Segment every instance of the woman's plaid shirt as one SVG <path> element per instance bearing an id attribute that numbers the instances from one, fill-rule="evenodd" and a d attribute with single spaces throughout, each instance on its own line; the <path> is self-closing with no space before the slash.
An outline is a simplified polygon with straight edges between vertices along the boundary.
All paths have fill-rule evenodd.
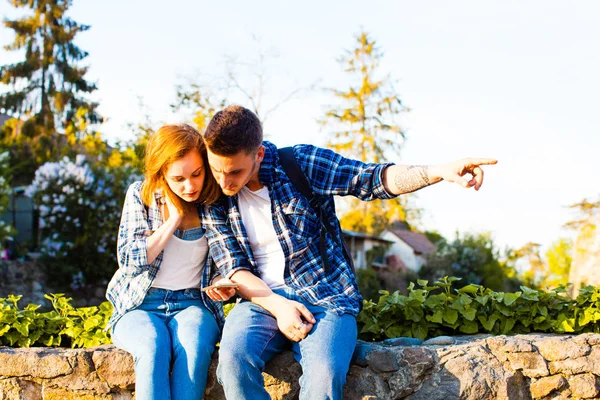
<path id="1" fill-rule="evenodd" d="M 111 327 L 128 311 L 136 308 L 141 304 L 155 277 L 162 261 L 163 253 L 162 251 L 152 263 L 148 263 L 147 256 L 147 237 L 162 225 L 162 215 L 157 204 L 162 204 L 162 196 L 160 192 L 155 193 L 154 200 L 151 206 L 146 206 L 141 199 L 141 193 L 142 181 L 131 184 L 126 195 L 118 234 L 117 251 L 119 268 L 116 272 L 108 285 L 106 297 L 112 304 L 114 308 L 113 314 L 108 324 L 107 329 Z M 224 321 L 222 305 L 209 299 L 203 292 L 202 299 L 205 306 L 215 317 L 221 327 Z M 202 287 L 207 286 L 213 276 L 212 263 L 208 259 L 202 273 Z"/>
<path id="2" fill-rule="evenodd" d="M 354 274 L 343 255 L 341 244 L 341 230 L 335 212 L 334 195 L 352 195 L 362 200 L 387 199 L 395 197 L 385 190 L 382 179 L 383 170 L 390 164 L 371 164 L 345 158 L 333 151 L 309 145 L 298 145 L 294 147 L 294 154 L 300 167 L 310 183 L 315 194 L 321 197 L 322 211 L 335 227 L 336 237 L 326 234 L 327 252 L 330 262 L 330 272 L 325 273 L 319 249 L 320 233 L 320 222 L 307 200 L 293 185 L 281 167 L 276 146 L 269 142 L 264 142 L 265 155 L 260 167 L 259 176 L 261 182 L 269 189 L 275 230 L 285 255 L 286 265 L 284 275 L 285 283 L 307 302 L 330 309 L 340 315 L 346 313 L 357 315 L 362 306 L 362 298 L 359 292 Z M 224 198 L 216 205 L 204 207 L 203 220 L 210 248 L 210 254 L 222 275 L 226 276 L 235 270 L 246 269 L 259 276 L 258 269 L 242 221 L 236 196 Z"/>

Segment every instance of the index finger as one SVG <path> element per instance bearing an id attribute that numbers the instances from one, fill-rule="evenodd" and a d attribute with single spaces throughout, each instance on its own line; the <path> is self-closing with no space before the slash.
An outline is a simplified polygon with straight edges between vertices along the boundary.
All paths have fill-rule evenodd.
<path id="1" fill-rule="evenodd" d="M 497 159 L 491 158 L 469 158 L 468 161 L 469 163 L 477 165 L 492 165 L 497 163 L 498 161 Z"/>

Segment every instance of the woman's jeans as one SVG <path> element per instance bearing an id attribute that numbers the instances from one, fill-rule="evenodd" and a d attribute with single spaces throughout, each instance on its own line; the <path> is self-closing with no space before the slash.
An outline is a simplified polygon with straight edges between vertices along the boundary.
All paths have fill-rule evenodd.
<path id="1" fill-rule="evenodd" d="M 355 317 L 348 314 L 339 316 L 330 310 L 301 301 L 290 289 L 274 291 L 290 299 L 303 303 L 314 316 L 317 322 L 306 338 L 297 343 L 289 340 L 279 331 L 276 319 L 268 312 L 261 307 L 248 301 L 241 302 L 232 309 L 227 317 L 219 352 L 219 361 L 217 373 L 219 381 L 224 387 L 225 395 L 228 400 L 250 399 L 255 400 L 269 400 L 270 397 L 264 388 L 263 371 L 266 363 L 278 353 L 291 347 L 295 358 L 301 365 L 303 373 L 300 379 L 300 400 L 342 399 L 343 388 L 357 340 L 357 327 Z"/>
<path id="2" fill-rule="evenodd" d="M 163 400 L 200 400 L 203 396 L 212 354 L 219 339 L 220 331 L 214 316 L 203 306 L 199 289 L 188 289 L 175 291 L 151 288 L 148 292 L 142 304 L 137 308 L 126 313 L 115 325 L 112 336 L 114 344 L 132 354 L 135 364 L 136 385 L 135 392 L 136 400 L 148 400 L 152 399 Z"/>

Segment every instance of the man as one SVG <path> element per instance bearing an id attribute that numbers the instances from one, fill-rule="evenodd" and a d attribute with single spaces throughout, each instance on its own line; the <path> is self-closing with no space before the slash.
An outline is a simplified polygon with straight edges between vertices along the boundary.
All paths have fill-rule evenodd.
<path id="1" fill-rule="evenodd" d="M 264 388 L 262 372 L 266 363 L 276 354 L 291 346 L 295 358 L 302 366 L 300 399 L 340 399 L 357 339 L 356 317 L 363 304 L 353 272 L 343 255 L 339 223 L 335 215 L 333 195 L 352 195 L 363 200 L 388 199 L 445 180 L 478 190 L 484 180 L 480 165 L 497 163 L 491 159 L 468 159 L 437 166 L 405 166 L 389 164 L 369 164 L 345 158 L 331 151 L 309 145 L 296 145 L 293 152 L 298 164 L 321 202 L 321 209 L 326 219 L 334 224 L 336 235 L 326 234 L 326 252 L 329 268 L 325 269 L 320 249 L 321 235 L 320 220 L 309 202 L 292 183 L 281 167 L 277 148 L 271 143 L 263 141 L 261 122 L 251 111 L 239 106 L 230 106 L 213 117 L 204 134 L 209 163 L 215 178 L 228 198 L 221 205 L 209 208 L 204 218 L 212 256 L 222 274 L 239 285 L 239 294 L 245 300 L 236 305 L 227 318 L 221 343 L 217 375 L 228 399 L 270 399 Z M 462 177 L 467 174 L 473 175 L 470 181 Z"/>

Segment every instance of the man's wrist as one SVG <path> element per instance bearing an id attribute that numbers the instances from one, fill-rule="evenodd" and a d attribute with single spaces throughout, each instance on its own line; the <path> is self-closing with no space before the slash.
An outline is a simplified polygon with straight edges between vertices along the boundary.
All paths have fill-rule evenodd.
<path id="1" fill-rule="evenodd" d="M 252 299 L 253 302 L 259 305 L 271 313 L 275 317 L 277 318 L 278 312 L 280 308 L 287 300 L 286 298 L 282 296 L 272 292 L 268 296 L 260 297 Z"/>
<path id="2" fill-rule="evenodd" d="M 427 171 L 428 179 L 430 184 L 436 183 L 442 180 L 443 180 L 442 167 L 439 165 L 430 165 L 427 167 Z"/>

